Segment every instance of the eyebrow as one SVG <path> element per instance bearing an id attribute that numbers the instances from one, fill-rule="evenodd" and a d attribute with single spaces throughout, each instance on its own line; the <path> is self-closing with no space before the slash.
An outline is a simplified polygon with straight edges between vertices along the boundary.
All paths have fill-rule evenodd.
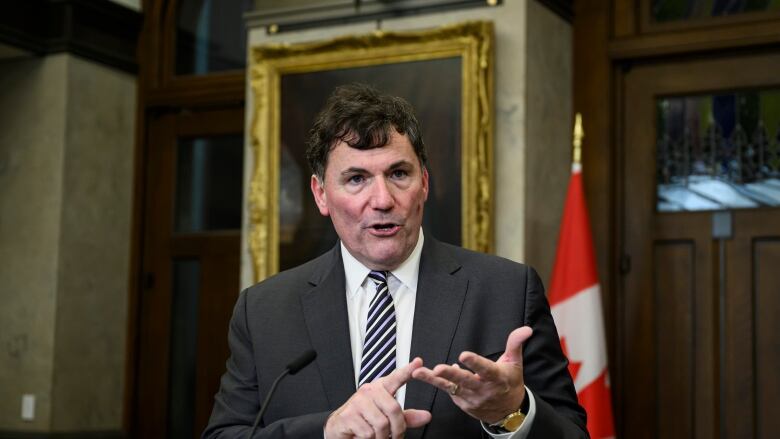
<path id="1" fill-rule="evenodd" d="M 357 167 L 351 167 L 341 172 L 341 175 L 344 176 L 353 174 L 358 173 L 365 173 L 369 172 L 366 169 Z M 389 166 L 387 170 L 391 171 L 402 167 L 412 165 L 409 161 L 403 159 L 393 163 Z"/>

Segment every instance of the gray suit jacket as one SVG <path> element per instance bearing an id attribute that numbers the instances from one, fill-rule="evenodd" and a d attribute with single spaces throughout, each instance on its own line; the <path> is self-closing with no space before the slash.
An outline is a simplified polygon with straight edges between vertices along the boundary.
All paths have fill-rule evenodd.
<path id="1" fill-rule="evenodd" d="M 322 438 L 325 419 L 355 392 L 354 375 L 347 313 L 344 271 L 338 244 L 331 251 L 303 265 L 281 273 L 242 292 L 236 304 L 229 331 L 230 356 L 204 438 L 233 438 L 246 436 L 273 381 L 287 363 L 309 349 L 317 351 L 317 360 L 297 374 L 282 381 L 266 412 L 255 438 Z M 439 242 L 426 235 L 421 257 L 410 358 L 421 357 L 428 366 L 455 362 L 462 351 L 469 350 L 495 360 L 504 352 L 507 335 L 518 326 L 529 325 L 535 332 L 523 347 L 525 384 L 536 396 L 536 417 L 529 438 L 587 438 L 584 410 L 579 406 L 539 277 L 532 268 L 502 258 L 481 254 Z M 486 436 L 479 422 L 454 405 L 447 394 L 429 385 L 412 380 L 407 385 L 405 407 L 431 410 L 433 420 L 426 427 L 408 430 L 406 438 L 478 438 Z"/>

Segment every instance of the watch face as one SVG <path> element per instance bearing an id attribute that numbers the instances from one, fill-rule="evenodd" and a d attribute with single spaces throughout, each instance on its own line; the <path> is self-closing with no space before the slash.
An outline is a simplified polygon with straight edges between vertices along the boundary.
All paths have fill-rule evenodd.
<path id="1" fill-rule="evenodd" d="M 503 428 L 511 432 L 517 431 L 522 424 L 525 418 L 524 413 L 516 412 L 509 416 L 504 423 Z"/>

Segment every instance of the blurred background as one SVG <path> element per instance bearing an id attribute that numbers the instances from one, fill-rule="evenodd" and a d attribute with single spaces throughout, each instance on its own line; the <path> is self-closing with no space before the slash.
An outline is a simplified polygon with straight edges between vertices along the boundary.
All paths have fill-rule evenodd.
<path id="1" fill-rule="evenodd" d="M 313 42 L 382 30 L 417 31 L 476 19 L 494 24 L 493 248 L 496 254 L 535 266 L 549 284 L 570 168 L 574 112 L 584 116 L 583 173 L 601 287 L 617 438 L 771 438 L 780 430 L 780 336 L 780 25 L 780 0 L 26 0 L 0 3 L 0 438 L 196 438 L 206 424 L 227 356 L 227 323 L 239 291 L 253 282 L 247 199 L 254 160 L 250 134 L 254 113 L 250 71 L 252 47 L 276 43 Z M 291 200 L 309 202 L 308 188 L 289 183 Z M 308 171 L 282 156 L 282 164 L 307 177 Z M 295 222 L 301 211 L 282 205 L 283 215 Z M 309 93 L 292 82 L 286 95 Z M 305 133 L 289 133 L 299 144 Z M 295 264 L 295 245 L 286 257 Z"/>

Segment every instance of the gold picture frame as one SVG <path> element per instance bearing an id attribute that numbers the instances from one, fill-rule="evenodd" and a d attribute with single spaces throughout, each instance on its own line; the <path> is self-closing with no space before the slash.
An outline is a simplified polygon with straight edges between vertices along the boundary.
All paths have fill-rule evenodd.
<path id="1" fill-rule="evenodd" d="M 485 253 L 493 251 L 493 27 L 488 21 L 462 23 L 425 31 L 393 32 L 377 31 L 368 35 L 343 37 L 321 42 L 294 44 L 269 44 L 251 48 L 250 80 L 254 101 L 250 137 L 254 156 L 248 203 L 249 217 L 249 244 L 256 282 L 280 271 L 280 239 L 290 241 L 298 251 L 301 231 L 293 238 L 288 227 L 280 229 L 280 215 L 289 210 L 288 194 L 280 198 L 281 180 L 292 181 L 285 174 L 292 171 L 299 181 L 302 173 L 308 183 L 308 168 L 289 158 L 288 147 L 282 140 L 283 131 L 295 137 L 295 156 L 300 157 L 305 146 L 300 136 L 311 128 L 313 120 L 299 121 L 299 110 L 308 109 L 310 102 L 300 103 L 289 97 L 293 90 L 299 95 L 303 93 L 301 84 L 328 84 L 336 73 L 362 74 L 369 78 L 397 78 L 399 69 L 406 75 L 405 86 L 416 86 L 417 78 L 430 78 L 423 91 L 436 98 L 424 101 L 441 101 L 442 108 L 427 111 L 435 116 L 444 138 L 460 140 L 459 145 L 434 145 L 441 163 L 456 163 L 460 172 L 431 172 L 432 189 L 459 188 L 459 221 L 451 221 L 451 216 L 439 224 L 460 224 L 459 245 Z M 303 187 L 293 179 L 294 198 L 315 208 L 306 183 Z M 427 90 L 443 84 L 459 84 L 459 92 Z M 455 110 L 451 125 L 442 114 Z M 454 104 L 446 104 L 446 95 L 454 95 Z M 426 122 L 418 114 L 425 135 Z M 426 146 L 430 147 L 432 140 L 425 137 Z M 431 211 L 430 195 L 426 215 Z M 447 130 L 454 124 L 461 129 Z M 433 143 L 442 136 L 433 135 Z M 412 94 L 421 93 L 418 87 Z"/>

